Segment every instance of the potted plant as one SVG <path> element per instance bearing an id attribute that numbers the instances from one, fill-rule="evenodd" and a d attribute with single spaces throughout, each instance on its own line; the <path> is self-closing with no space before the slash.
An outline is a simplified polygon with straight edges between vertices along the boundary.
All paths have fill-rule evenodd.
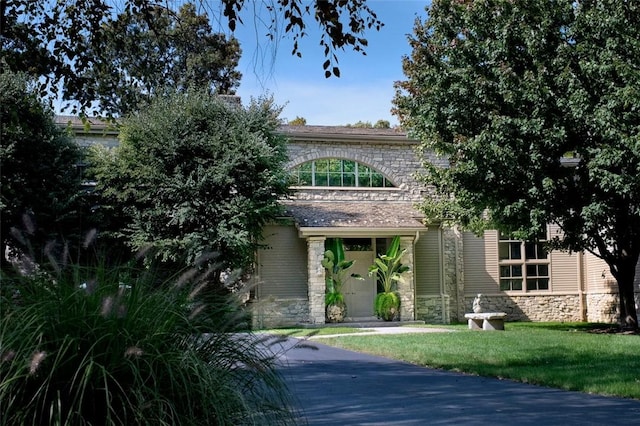
<path id="1" fill-rule="evenodd" d="M 408 266 L 402 264 L 401 260 L 407 249 L 400 250 L 400 236 L 395 236 L 387 250 L 386 254 L 379 255 L 369 269 L 369 276 L 375 275 L 383 290 L 382 292 L 377 295 L 375 300 L 374 311 L 376 315 L 386 321 L 391 321 L 399 317 L 400 299 L 397 293 L 397 282 L 404 282 L 402 274 L 410 270 Z"/>
<path id="2" fill-rule="evenodd" d="M 347 308 L 342 291 L 342 287 L 348 278 L 363 279 L 357 274 L 352 274 L 348 275 L 348 269 L 352 267 L 355 261 L 348 261 L 345 259 L 343 243 L 341 238 L 337 238 L 327 240 L 327 249 L 324 254 L 324 259 L 320 262 L 325 269 L 326 294 L 325 292 L 326 322 L 342 322 L 346 316 Z"/>

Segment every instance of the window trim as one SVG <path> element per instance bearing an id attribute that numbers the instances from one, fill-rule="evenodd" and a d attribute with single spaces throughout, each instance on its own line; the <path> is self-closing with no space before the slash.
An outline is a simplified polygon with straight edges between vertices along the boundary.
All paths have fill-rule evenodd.
<path id="1" fill-rule="evenodd" d="M 292 187 L 307 188 L 331 188 L 354 189 L 398 189 L 394 182 L 379 170 L 373 167 L 356 160 L 334 157 L 327 157 L 307 161 L 296 166 L 290 171 L 293 181 Z M 302 173 L 309 173 L 311 180 L 310 185 L 300 185 L 300 180 L 301 168 L 309 163 L 311 166 L 310 170 L 306 170 Z M 331 161 L 340 161 L 339 171 L 332 171 L 329 165 Z M 322 171 L 317 171 L 318 166 L 317 162 L 327 161 L 326 172 Z M 373 179 L 378 175 L 382 182 L 382 186 L 373 186 Z M 353 163 L 353 171 L 345 171 L 345 162 L 349 162 Z M 345 185 L 345 177 L 353 178 L 354 186 Z M 367 177 L 370 185 L 362 185 L 361 178 Z M 327 184 L 323 185 L 317 182 L 319 177 L 323 178 Z M 330 185 L 337 182 L 331 178 L 339 178 L 340 185 Z"/>
<path id="2" fill-rule="evenodd" d="M 529 259 L 527 257 L 527 244 L 538 244 L 546 242 L 546 239 L 539 239 L 535 241 L 530 241 L 518 240 L 506 237 L 498 233 L 497 245 L 498 261 L 498 285 L 499 291 L 511 294 L 546 293 L 552 292 L 551 261 L 551 257 L 549 251 L 545 250 L 546 257 Z M 501 258 L 501 244 L 510 244 L 509 249 L 509 256 L 511 256 L 511 248 L 513 243 L 519 243 L 520 258 Z M 527 266 L 536 266 L 536 270 L 541 265 L 547 266 L 547 275 L 543 275 L 527 276 Z M 513 266 L 521 266 L 521 275 L 515 277 L 502 275 L 502 267 L 509 266 L 511 271 Z M 513 283 L 509 283 L 509 288 L 503 288 L 502 282 L 512 280 L 514 278 L 520 279 L 521 283 L 521 289 L 513 289 Z M 536 289 L 528 289 L 527 279 L 536 279 Z M 547 288 L 540 289 L 539 279 L 547 279 Z"/>

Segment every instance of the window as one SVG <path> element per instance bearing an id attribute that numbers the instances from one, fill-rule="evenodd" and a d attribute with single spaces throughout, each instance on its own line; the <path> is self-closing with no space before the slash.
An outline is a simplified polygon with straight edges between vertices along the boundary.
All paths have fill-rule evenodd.
<path id="1" fill-rule="evenodd" d="M 540 240 L 533 242 L 527 242 L 510 239 L 502 235 L 499 240 L 500 290 L 505 291 L 532 291 L 549 290 L 549 257 L 546 249 L 544 240 Z"/>
<path id="2" fill-rule="evenodd" d="M 377 187 L 383 187 L 387 188 L 394 187 L 393 183 L 386 178 L 383 174 L 374 169 L 352 160 L 331 158 L 315 160 L 304 163 L 291 171 L 293 186 L 340 187 L 362 187 L 366 188 Z"/>

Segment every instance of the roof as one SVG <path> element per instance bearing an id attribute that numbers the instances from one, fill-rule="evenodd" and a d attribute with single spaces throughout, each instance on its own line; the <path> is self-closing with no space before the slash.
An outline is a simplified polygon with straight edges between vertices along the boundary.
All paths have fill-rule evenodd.
<path id="1" fill-rule="evenodd" d="M 292 201 L 284 201 L 285 214 L 294 220 L 303 233 L 314 233 L 322 228 L 325 232 L 329 228 L 334 228 L 335 231 L 344 231 L 348 229 L 355 232 L 376 230 L 381 231 L 386 230 L 393 233 L 402 229 L 407 231 L 424 229 L 423 216 L 410 202 L 353 201 L 312 201 L 308 202 Z"/>

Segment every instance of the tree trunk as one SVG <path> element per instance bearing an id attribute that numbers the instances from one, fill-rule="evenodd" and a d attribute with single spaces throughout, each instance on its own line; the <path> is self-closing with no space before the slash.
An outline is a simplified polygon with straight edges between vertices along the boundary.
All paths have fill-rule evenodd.
<path id="1" fill-rule="evenodd" d="M 619 293 L 620 313 L 619 322 L 622 327 L 630 329 L 638 329 L 638 320 L 635 301 L 634 283 L 635 273 L 635 268 L 638 258 L 632 256 L 621 261 L 615 265 L 611 265 L 610 269 L 617 281 Z"/>

